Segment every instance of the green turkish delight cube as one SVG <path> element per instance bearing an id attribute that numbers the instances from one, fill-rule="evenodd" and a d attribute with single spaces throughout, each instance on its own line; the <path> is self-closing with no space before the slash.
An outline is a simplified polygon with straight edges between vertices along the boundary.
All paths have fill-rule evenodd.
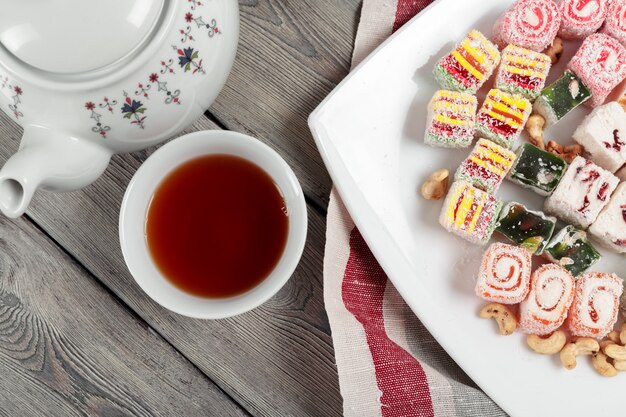
<path id="1" fill-rule="evenodd" d="M 553 234 L 556 224 L 556 218 L 544 215 L 542 212 L 528 210 L 523 204 L 515 202 L 510 202 L 505 206 L 501 212 L 496 230 L 498 232 L 516 244 L 538 255 L 543 252 Z"/>
<path id="2" fill-rule="evenodd" d="M 549 260 L 562 266 L 576 276 L 580 275 L 601 259 L 601 255 L 593 245 L 589 241 L 585 232 L 577 229 L 574 226 L 568 225 L 557 233 L 550 241 L 545 249 L 544 254 Z"/>
<path id="3" fill-rule="evenodd" d="M 547 196 L 551 194 L 558 185 L 566 170 L 567 164 L 563 159 L 553 154 L 543 150 L 529 143 L 525 143 L 518 148 L 516 161 L 509 174 L 508 179 L 513 182 L 533 190 L 540 195 Z"/>
<path id="4" fill-rule="evenodd" d="M 591 97 L 591 93 L 585 84 L 573 72 L 568 70 L 555 82 L 542 90 L 541 94 L 536 100 L 534 104 L 534 111 L 542 115 L 546 121 L 546 126 L 549 126 L 559 121 L 568 113 Z"/>

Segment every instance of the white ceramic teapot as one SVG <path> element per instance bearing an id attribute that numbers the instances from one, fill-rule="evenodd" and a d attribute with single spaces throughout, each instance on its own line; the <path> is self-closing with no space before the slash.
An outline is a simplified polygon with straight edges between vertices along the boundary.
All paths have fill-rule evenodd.
<path id="1" fill-rule="evenodd" d="M 115 0 L 97 1 L 75 0 L 0 0 L 0 107 L 25 129 L 19 151 L 8 160 L 0 172 L 0 210 L 11 218 L 23 214 L 37 188 L 55 191 L 72 191 L 88 185 L 100 176 L 107 166 L 112 154 L 142 149 L 167 139 L 187 127 L 203 114 L 216 97 L 225 82 L 235 57 L 239 26 L 237 0 Z"/>

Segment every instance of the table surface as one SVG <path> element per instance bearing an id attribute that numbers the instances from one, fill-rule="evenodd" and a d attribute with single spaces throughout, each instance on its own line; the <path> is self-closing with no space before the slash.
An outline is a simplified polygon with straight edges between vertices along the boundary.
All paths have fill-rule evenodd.
<path id="1" fill-rule="evenodd" d="M 348 72 L 360 6 L 360 0 L 240 0 L 241 36 L 238 55 L 227 85 L 204 117 L 187 130 L 227 129 L 253 135 L 277 150 L 293 168 L 302 183 L 308 205 L 310 231 L 302 261 L 288 284 L 264 306 L 238 317 L 216 321 L 190 319 L 171 313 L 150 300 L 138 287 L 125 266 L 118 241 L 118 214 L 125 188 L 137 168 L 155 149 L 115 156 L 105 174 L 90 187 L 68 194 L 38 193 L 26 215 L 14 221 L 0 216 L 0 416 L 39 415 L 53 416 L 90 415 L 340 416 L 342 409 L 329 324 L 323 305 L 322 270 L 325 236 L 325 215 L 331 182 L 307 126 L 307 116 Z M 23 131 L 2 112 L 0 116 L 0 163 L 4 163 L 17 149 Z"/>

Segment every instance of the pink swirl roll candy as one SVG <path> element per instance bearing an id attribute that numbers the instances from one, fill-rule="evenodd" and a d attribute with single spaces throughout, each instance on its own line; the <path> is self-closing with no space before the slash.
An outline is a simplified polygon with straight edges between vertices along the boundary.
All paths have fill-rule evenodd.
<path id="1" fill-rule="evenodd" d="M 582 39 L 596 32 L 605 20 L 609 0 L 561 0 L 559 6 L 562 18 L 560 28 L 558 33 L 562 38 L 569 39 Z"/>
<path id="2" fill-rule="evenodd" d="M 561 14 L 557 5 L 551 0 L 519 0 L 516 4 L 501 16 L 496 22 L 493 29 L 493 36 L 496 43 L 502 47 L 512 44 L 539 52 L 543 51 L 547 46 L 551 44 L 556 36 L 560 26 L 561 20 Z"/>
<path id="3" fill-rule="evenodd" d="M 575 286 L 575 280 L 571 273 L 557 264 L 545 264 L 537 269 L 532 275 L 529 295 L 520 305 L 520 319 L 519 324 L 522 331 L 531 334 L 544 335 L 552 333 L 564 323 L 574 296 Z"/>
<path id="4" fill-rule="evenodd" d="M 516 304 L 525 299 L 529 291 L 530 277 L 532 266 L 531 253 L 519 247 L 501 243 L 493 243 L 484 254 L 475 289 L 476 294 L 483 299 L 504 304 Z"/>
<path id="5" fill-rule="evenodd" d="M 574 336 L 590 337 L 601 339 L 611 331 L 617 319 L 619 310 L 620 300 L 623 290 L 623 282 L 621 278 L 611 273 L 592 272 L 581 275 L 577 280 L 575 297 L 569 312 L 568 325 L 570 331 Z"/>
<path id="6" fill-rule="evenodd" d="M 604 26 L 602 31 L 618 40 L 622 45 L 626 46 L 626 0 L 612 0 L 608 6 L 607 13 Z"/>
<path id="7" fill-rule="evenodd" d="M 593 107 L 600 105 L 605 101 L 610 92 L 622 82 L 626 77 L 626 49 L 616 39 L 604 34 L 597 33 L 587 37 L 575 55 L 568 64 L 568 68 L 578 76 L 586 87 L 590 90 L 592 95 L 591 99 L 586 102 Z"/>

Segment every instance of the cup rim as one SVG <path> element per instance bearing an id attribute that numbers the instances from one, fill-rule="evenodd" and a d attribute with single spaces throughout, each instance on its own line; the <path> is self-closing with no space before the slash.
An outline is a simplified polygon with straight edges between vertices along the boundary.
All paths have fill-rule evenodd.
<path id="1" fill-rule="evenodd" d="M 178 314 L 199 319 L 217 319 L 230 317 L 247 312 L 263 304 L 280 290 L 292 275 L 300 261 L 306 241 L 307 231 L 307 208 L 302 189 L 294 172 L 278 153 L 257 139 L 237 132 L 212 130 L 196 132 L 179 137 L 164 145 L 152 154 L 139 168 L 129 183 L 122 202 L 119 218 L 119 237 L 124 260 L 135 281 L 150 298 L 165 308 Z M 257 165 L 271 176 L 283 195 L 289 214 L 289 229 L 287 243 L 279 261 L 270 275 L 253 288 L 241 294 L 226 298 L 206 298 L 193 295 L 175 286 L 159 271 L 150 254 L 145 237 L 145 224 L 148 206 L 156 188 L 171 171 L 191 159 L 212 154 L 228 154 L 241 157 Z"/>

